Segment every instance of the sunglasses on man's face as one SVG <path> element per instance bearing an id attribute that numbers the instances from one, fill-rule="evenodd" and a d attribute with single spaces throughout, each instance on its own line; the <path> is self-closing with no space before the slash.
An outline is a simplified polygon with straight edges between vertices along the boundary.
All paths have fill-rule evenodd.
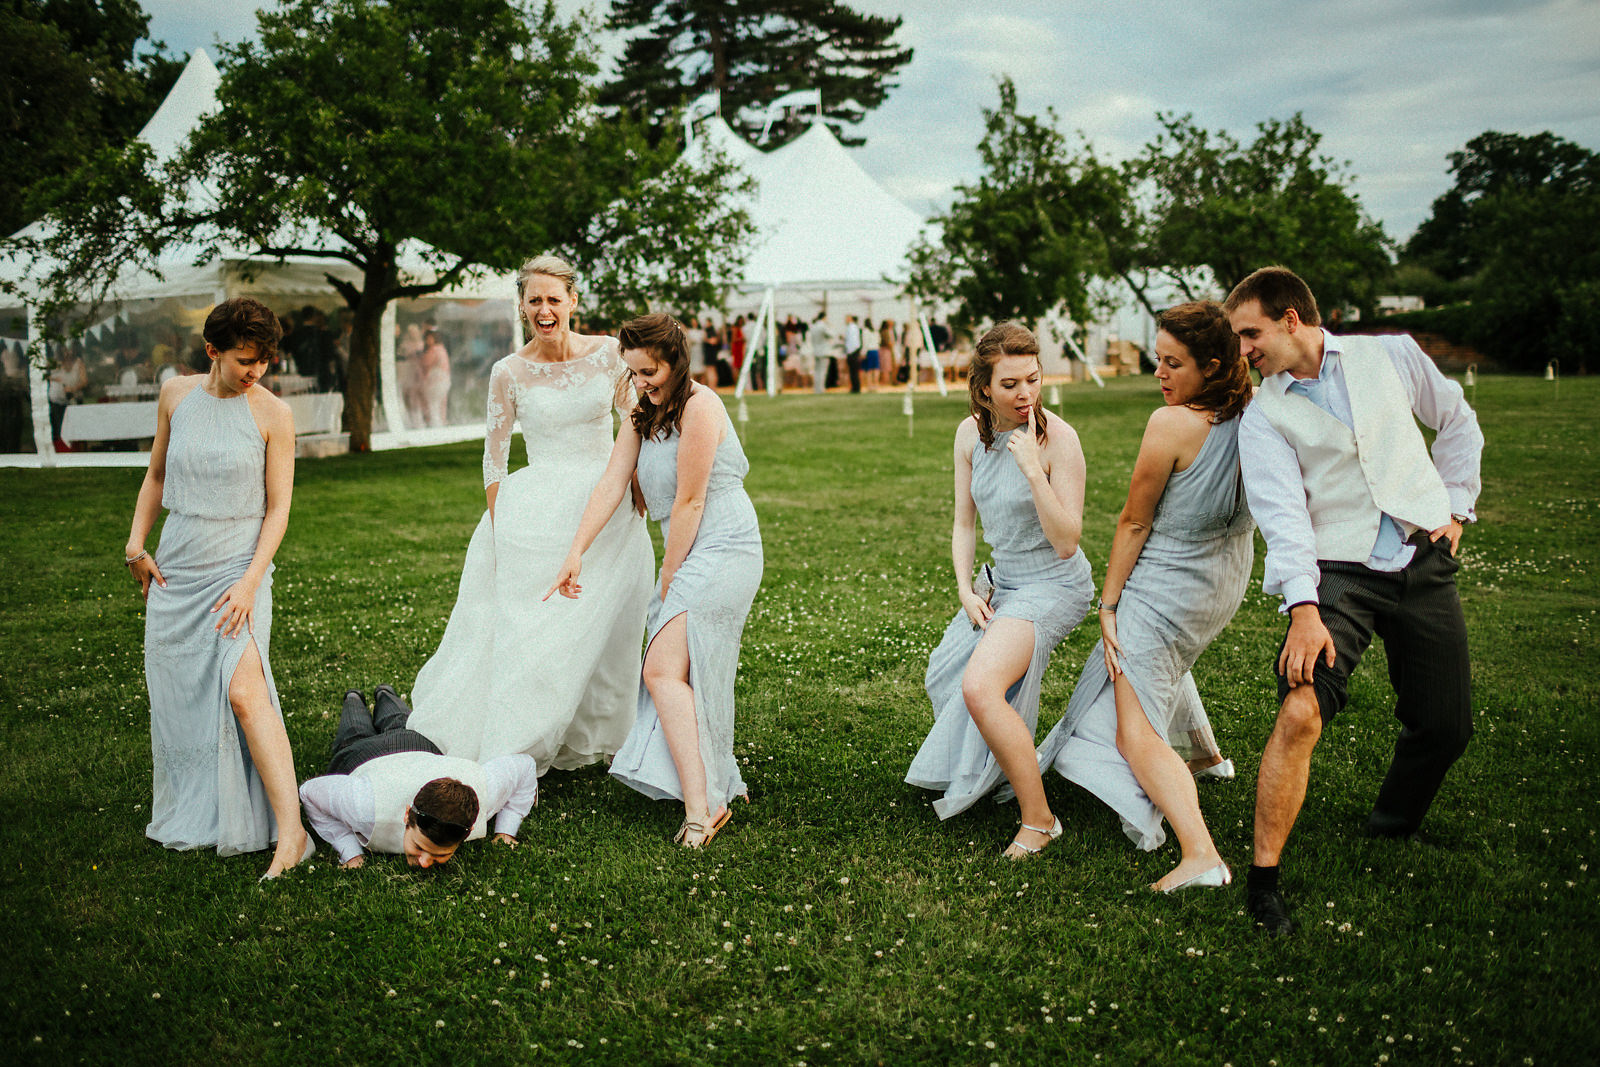
<path id="1" fill-rule="evenodd" d="M 415 826 L 431 840 L 440 844 L 450 844 L 462 842 L 471 831 L 471 827 L 434 816 L 413 806 L 412 810 Z"/>

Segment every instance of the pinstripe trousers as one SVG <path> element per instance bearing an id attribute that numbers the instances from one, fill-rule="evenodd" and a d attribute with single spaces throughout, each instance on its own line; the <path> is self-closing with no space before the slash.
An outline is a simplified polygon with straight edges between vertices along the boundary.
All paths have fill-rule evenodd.
<path id="1" fill-rule="evenodd" d="M 365 701 L 358 692 L 347 693 L 333 745 L 327 774 L 347 774 L 372 759 L 396 753 L 417 751 L 441 754 L 436 745 L 421 733 L 405 727 L 412 710 L 386 685 L 377 691 L 374 711 L 369 714 Z"/>

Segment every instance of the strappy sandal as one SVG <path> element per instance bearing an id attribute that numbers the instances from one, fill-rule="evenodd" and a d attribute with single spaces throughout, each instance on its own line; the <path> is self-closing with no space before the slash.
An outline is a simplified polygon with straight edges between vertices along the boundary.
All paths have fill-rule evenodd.
<path id="1" fill-rule="evenodd" d="M 702 848 L 711 842 L 718 833 L 731 819 L 731 812 L 725 805 L 717 812 L 709 826 L 686 818 L 672 839 L 672 843 L 682 845 L 687 848 L 695 849 Z M 702 835 L 701 840 L 696 844 L 687 844 L 686 839 L 690 833 Z"/>
<path id="2" fill-rule="evenodd" d="M 1031 859 L 1037 856 L 1048 844 L 1061 836 L 1063 832 L 1063 828 L 1058 816 L 1053 818 L 1053 825 L 1048 829 L 1036 827 L 1024 823 L 1022 829 L 1045 835 L 1047 839 L 1043 845 L 1035 847 L 1024 844 L 1017 840 L 1013 841 L 1002 854 L 1006 858 L 1015 861 Z M 1023 854 L 1019 855 L 1010 855 L 1009 850 L 1012 846 L 1021 849 Z"/>

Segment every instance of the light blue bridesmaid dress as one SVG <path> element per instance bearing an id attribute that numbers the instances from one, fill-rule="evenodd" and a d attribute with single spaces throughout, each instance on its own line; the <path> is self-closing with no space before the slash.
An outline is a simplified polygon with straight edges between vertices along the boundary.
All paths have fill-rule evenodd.
<path id="1" fill-rule="evenodd" d="M 252 632 L 224 638 L 215 628 L 218 618 L 210 609 L 245 572 L 254 556 L 266 508 L 264 440 L 252 415 L 247 394 L 220 400 L 197 385 L 180 401 L 171 418 L 162 503 L 168 513 L 154 557 L 167 585 L 151 584 L 146 605 L 145 668 L 150 699 L 154 797 L 146 836 L 174 850 L 214 847 L 221 856 L 264 850 L 277 838 L 277 828 L 260 779 L 228 698 L 229 683 L 251 641 L 257 648 L 275 714 L 282 716 L 268 655 L 272 622 L 272 567 L 256 591 Z"/>
<path id="2" fill-rule="evenodd" d="M 1052 651 L 1085 616 L 1094 597 L 1090 564 L 1081 549 L 1062 560 L 1043 532 L 1029 484 L 1006 445 L 1012 430 L 997 435 L 989 449 L 976 442 L 972 457 L 972 494 L 993 559 L 994 591 L 991 602 L 996 617 L 1020 619 L 1034 624 L 1034 650 L 1026 673 L 1005 695 L 1031 731 L 1037 727 L 1042 677 Z M 935 712 L 935 723 L 908 770 L 907 783 L 944 793 L 933 805 L 941 820 L 957 814 L 1003 783 L 1004 776 L 967 709 L 960 690 L 964 671 L 984 631 L 975 630 L 964 609 L 958 611 L 931 656 L 924 683 Z M 1012 796 L 1008 786 L 996 799 Z"/>
<path id="3" fill-rule="evenodd" d="M 764 571 L 763 551 L 756 513 L 742 483 L 750 467 L 724 408 L 725 436 L 717 447 L 706 491 L 705 504 L 696 536 L 663 601 L 658 578 L 647 619 L 648 641 L 653 642 L 661 628 L 680 614 L 687 614 L 690 685 L 694 693 L 699 746 L 706 774 L 708 805 L 713 814 L 733 796 L 748 795 L 734 755 L 734 686 L 743 628 Z M 682 788 L 652 698 L 641 680 L 635 724 L 612 764 L 610 773 L 635 790 L 656 799 L 682 799 Z M 679 434 L 642 441 L 637 470 L 649 514 L 660 522 L 664 543 L 670 534 L 671 513 L 677 490 Z"/>

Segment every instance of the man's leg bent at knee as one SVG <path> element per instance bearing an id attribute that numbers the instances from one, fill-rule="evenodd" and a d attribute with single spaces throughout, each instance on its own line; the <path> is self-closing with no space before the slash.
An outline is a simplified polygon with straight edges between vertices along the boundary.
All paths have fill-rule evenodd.
<path id="1" fill-rule="evenodd" d="M 1304 685 L 1290 690 L 1282 704 L 1272 733 L 1263 752 L 1258 778 L 1254 831 L 1254 863 L 1259 866 L 1276 866 L 1306 796 L 1311 756 L 1322 730 L 1323 721 L 1314 686 Z"/>

